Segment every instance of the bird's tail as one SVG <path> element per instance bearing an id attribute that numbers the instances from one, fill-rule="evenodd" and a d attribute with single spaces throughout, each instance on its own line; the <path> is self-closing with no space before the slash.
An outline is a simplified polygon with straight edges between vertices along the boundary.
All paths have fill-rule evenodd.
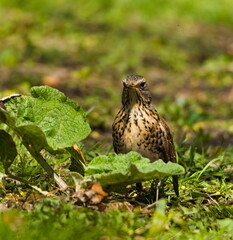
<path id="1" fill-rule="evenodd" d="M 174 176 L 172 177 L 173 179 L 173 187 L 175 192 L 178 198 L 179 196 L 179 189 L 178 176 Z"/>

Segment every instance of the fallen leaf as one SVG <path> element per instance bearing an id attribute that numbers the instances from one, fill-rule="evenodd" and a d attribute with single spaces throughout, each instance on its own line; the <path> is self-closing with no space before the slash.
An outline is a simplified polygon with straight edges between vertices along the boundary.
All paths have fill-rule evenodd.
<path id="1" fill-rule="evenodd" d="M 92 197 L 91 202 L 95 204 L 97 204 L 101 202 L 104 197 L 108 196 L 108 193 L 104 192 L 102 187 L 100 183 L 99 182 L 95 182 L 95 184 L 94 182 L 91 188 L 91 190 L 95 192 L 95 195 Z"/>
<path id="2" fill-rule="evenodd" d="M 102 201 L 104 197 L 108 196 L 108 193 L 104 192 L 100 183 L 98 182 L 96 182 L 92 184 L 91 188 L 85 191 L 78 191 L 74 193 L 73 198 L 75 203 L 85 203 L 98 204 Z"/>

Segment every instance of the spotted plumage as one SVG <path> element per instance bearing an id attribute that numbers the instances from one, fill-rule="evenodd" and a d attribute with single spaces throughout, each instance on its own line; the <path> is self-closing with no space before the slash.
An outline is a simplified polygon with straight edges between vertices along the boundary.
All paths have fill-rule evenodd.
<path id="1" fill-rule="evenodd" d="M 173 141 L 170 129 L 164 119 L 160 117 L 158 113 L 154 108 L 151 102 L 151 95 L 146 80 L 142 76 L 136 75 L 129 76 L 123 81 L 122 106 L 115 119 L 112 126 L 113 142 L 114 149 L 116 153 L 127 153 L 131 151 L 135 151 L 148 158 L 153 162 L 161 158 L 165 162 L 171 161 L 176 163 L 176 158 Z M 173 176 L 173 185 L 177 196 L 179 195 L 178 188 L 178 180 L 177 176 Z"/>

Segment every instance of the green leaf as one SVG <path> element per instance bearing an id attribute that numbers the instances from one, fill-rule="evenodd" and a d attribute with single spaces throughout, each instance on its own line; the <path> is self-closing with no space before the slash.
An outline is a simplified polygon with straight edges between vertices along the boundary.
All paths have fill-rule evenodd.
<path id="1" fill-rule="evenodd" d="M 227 218 L 219 220 L 218 221 L 218 222 L 221 228 L 225 230 L 232 236 L 233 236 L 233 219 Z"/>
<path id="2" fill-rule="evenodd" d="M 131 152 L 127 154 L 118 154 L 111 153 L 107 156 L 99 156 L 93 159 L 89 165 L 86 169 L 86 177 L 85 177 L 87 181 L 100 182 L 104 186 L 109 185 L 113 185 L 117 184 L 119 185 L 123 185 L 140 182 L 157 178 L 168 176 L 179 175 L 184 173 L 184 168 L 176 163 L 169 162 L 165 163 L 161 160 L 156 161 L 151 163 L 149 159 L 143 157 L 139 154 L 135 152 Z"/>
<path id="3" fill-rule="evenodd" d="M 24 125 L 26 126 L 21 126 L 17 128 L 17 131 L 23 140 L 23 142 L 32 147 L 36 152 L 39 152 L 43 149 L 47 149 L 45 150 L 51 151 L 50 146 L 49 148 L 48 144 L 46 140 L 46 137 L 42 130 L 38 127 L 34 125 Z"/>
<path id="4" fill-rule="evenodd" d="M 31 96 L 23 96 L 10 99 L 4 104 L 11 118 L 11 120 L 15 122 L 15 128 L 21 135 L 25 135 L 30 139 L 30 143 L 36 147 L 39 143 L 38 150 L 44 148 L 48 149 L 48 147 L 54 150 L 70 147 L 87 136 L 90 132 L 90 128 L 86 120 L 84 111 L 73 101 L 69 99 L 62 93 L 57 90 L 47 86 L 42 86 L 40 87 L 33 87 L 31 90 Z M 3 109 L 2 108 L 1 119 L 5 121 L 6 116 Z"/>
<path id="5" fill-rule="evenodd" d="M 51 153 L 55 151 L 64 149 L 68 150 L 75 144 L 86 137 L 90 133 L 90 129 L 89 125 L 86 121 L 86 114 L 75 102 L 69 99 L 62 93 L 57 90 L 47 86 L 43 86 L 39 87 L 33 87 L 31 90 L 31 96 L 20 96 L 2 99 L 5 109 L 0 108 L 0 122 L 4 123 L 13 130 L 16 135 L 21 138 L 24 145 L 30 153 L 37 161 L 57 183 L 61 188 L 66 189 L 68 186 L 55 172 L 46 161 L 40 153 L 41 149 L 45 149 Z"/>
<path id="6" fill-rule="evenodd" d="M 169 218 L 165 212 L 166 210 L 166 200 L 164 199 L 160 199 L 156 205 L 156 212 L 155 210 L 150 220 L 149 227 L 150 225 L 149 230 L 147 236 L 147 237 L 152 238 L 160 233 L 166 231 L 164 230 L 168 229 L 169 223 Z"/>
<path id="7" fill-rule="evenodd" d="M 1 122 L 6 124 L 10 127 L 14 127 L 14 125 L 15 123 L 13 118 L 11 118 L 10 114 L 2 108 L 0 106 L 0 120 Z"/>
<path id="8" fill-rule="evenodd" d="M 78 192 L 81 188 L 82 187 L 80 183 L 83 181 L 83 176 L 80 174 L 76 172 L 70 172 L 70 174 L 74 182 L 75 186 L 75 191 Z"/>
<path id="9" fill-rule="evenodd" d="M 14 160 L 17 154 L 17 151 L 16 146 L 12 138 L 8 133 L 3 130 L 0 130 L 0 161 L 3 165 L 5 169 L 6 173 L 7 172 L 9 167 L 10 167 Z"/>
<path id="10" fill-rule="evenodd" d="M 68 105 L 69 105 L 77 111 L 78 111 L 83 114 L 84 117 L 85 113 L 80 106 L 78 106 L 76 102 L 66 97 L 63 93 L 56 89 L 46 86 L 41 86 L 39 87 L 32 87 L 31 90 L 31 95 L 35 98 L 44 99 L 42 100 L 51 101 L 55 101 L 67 104 Z"/>

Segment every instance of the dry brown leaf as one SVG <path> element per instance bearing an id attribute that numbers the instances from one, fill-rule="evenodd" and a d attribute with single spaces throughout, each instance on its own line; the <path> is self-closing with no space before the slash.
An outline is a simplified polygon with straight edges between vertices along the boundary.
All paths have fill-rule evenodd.
<path id="1" fill-rule="evenodd" d="M 99 182 L 95 182 L 92 186 L 91 189 L 93 190 L 98 194 L 104 196 L 108 196 L 108 193 L 104 192 L 102 187 L 100 183 Z"/>
<path id="2" fill-rule="evenodd" d="M 98 204 L 102 201 L 104 197 L 108 196 L 108 193 L 104 192 L 100 183 L 98 182 L 94 183 L 93 183 L 90 189 L 89 189 L 84 192 L 85 191 L 79 191 L 75 193 L 74 192 L 73 198 L 75 201 L 76 202 L 89 203 L 94 204 Z"/>
<path id="3" fill-rule="evenodd" d="M 86 160 L 84 156 L 84 155 L 79 147 L 75 144 L 74 143 L 73 147 L 75 151 L 77 151 L 81 158 L 84 164 L 86 165 Z"/>
<path id="4" fill-rule="evenodd" d="M 95 192 L 95 195 L 92 197 L 91 202 L 95 204 L 96 204 L 100 203 L 103 199 L 104 197 L 108 196 L 108 193 L 104 192 L 104 191 L 100 183 L 98 182 L 95 183 L 94 182 L 91 188 L 91 190 Z"/>

